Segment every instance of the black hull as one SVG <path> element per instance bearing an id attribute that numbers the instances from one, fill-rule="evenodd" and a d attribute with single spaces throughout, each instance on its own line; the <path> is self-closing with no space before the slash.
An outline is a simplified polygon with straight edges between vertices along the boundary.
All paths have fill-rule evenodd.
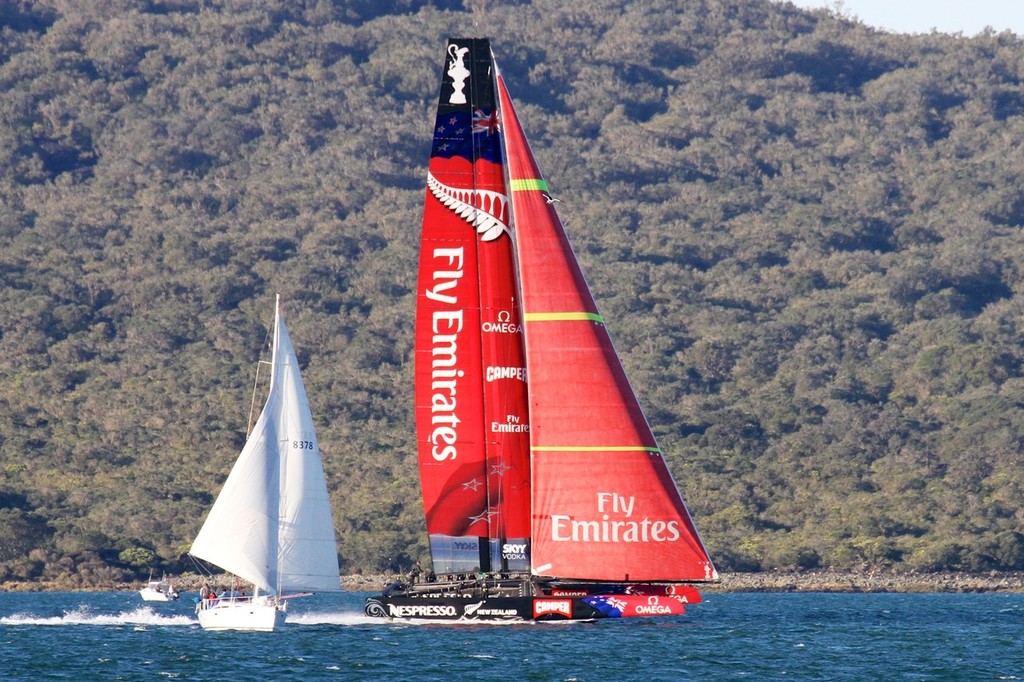
<path id="1" fill-rule="evenodd" d="M 462 622 L 580 621 L 590 621 L 608 616 L 577 598 L 535 597 L 443 597 L 409 596 L 395 597 L 379 595 L 366 600 L 365 615 L 392 620 L 416 620 Z"/>
<path id="2" fill-rule="evenodd" d="M 381 595 L 366 599 L 365 612 L 367 616 L 391 620 L 409 620 L 465 622 L 586 621 L 602 619 L 639 616 L 680 615 L 685 613 L 685 604 L 700 602 L 700 595 L 694 588 L 680 585 L 537 582 L 529 578 L 504 575 L 497 578 L 472 579 L 465 576 L 452 576 L 452 579 L 411 585 L 403 582 L 396 582 L 386 588 Z"/>

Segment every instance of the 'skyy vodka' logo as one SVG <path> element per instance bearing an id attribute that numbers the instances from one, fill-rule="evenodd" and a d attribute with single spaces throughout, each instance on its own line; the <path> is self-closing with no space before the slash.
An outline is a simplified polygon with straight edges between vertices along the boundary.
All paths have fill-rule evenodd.
<path id="1" fill-rule="evenodd" d="M 527 551 L 528 543 L 523 542 L 521 543 L 504 543 L 502 547 L 502 557 L 507 560 L 527 560 L 528 558 Z"/>

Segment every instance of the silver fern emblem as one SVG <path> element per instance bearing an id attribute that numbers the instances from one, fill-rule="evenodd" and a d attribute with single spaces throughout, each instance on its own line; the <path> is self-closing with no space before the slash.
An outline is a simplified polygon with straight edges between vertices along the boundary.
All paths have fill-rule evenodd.
<path id="1" fill-rule="evenodd" d="M 475 228 L 482 241 L 491 241 L 497 239 L 502 232 L 510 232 L 507 222 L 508 197 L 504 194 L 488 190 L 475 190 L 450 187 L 442 183 L 428 172 L 427 185 L 432 194 L 443 204 Z"/>

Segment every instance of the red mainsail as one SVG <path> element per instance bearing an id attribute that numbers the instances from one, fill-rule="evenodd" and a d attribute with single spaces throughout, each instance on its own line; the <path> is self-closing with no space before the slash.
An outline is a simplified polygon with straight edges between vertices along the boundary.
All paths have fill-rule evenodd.
<path id="1" fill-rule="evenodd" d="M 530 500 L 529 437 L 525 364 L 509 225 L 510 217 L 495 99 L 490 49 L 487 40 L 453 40 L 448 43 L 429 169 L 421 241 L 415 340 L 415 385 L 418 452 L 423 498 L 435 572 L 447 573 L 480 570 L 527 570 L 529 566 Z"/>
<path id="2" fill-rule="evenodd" d="M 704 581 L 718 578 L 625 374 L 557 214 L 500 74 L 496 74 L 500 119 L 510 191 L 528 373 L 532 482 L 532 562 L 535 575 L 605 581 Z"/>

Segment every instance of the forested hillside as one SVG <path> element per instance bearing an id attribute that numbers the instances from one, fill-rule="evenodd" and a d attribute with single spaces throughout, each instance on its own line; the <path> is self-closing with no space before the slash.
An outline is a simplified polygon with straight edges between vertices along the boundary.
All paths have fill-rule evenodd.
<path id="1" fill-rule="evenodd" d="M 1024 280 L 1024 41 L 1013 34 L 901 36 L 876 32 L 844 16 L 758 0 L 451 0 L 0 0 L 0 579 L 58 579 L 75 586 L 191 566 L 183 556 L 244 441 L 257 366 L 280 292 L 318 425 L 345 572 L 394 570 L 426 557 L 412 426 L 411 349 L 419 221 L 444 40 L 450 35 L 489 35 L 596 298 L 691 511 L 720 570 L 876 566 L 979 570 L 1024 569 Z"/>

